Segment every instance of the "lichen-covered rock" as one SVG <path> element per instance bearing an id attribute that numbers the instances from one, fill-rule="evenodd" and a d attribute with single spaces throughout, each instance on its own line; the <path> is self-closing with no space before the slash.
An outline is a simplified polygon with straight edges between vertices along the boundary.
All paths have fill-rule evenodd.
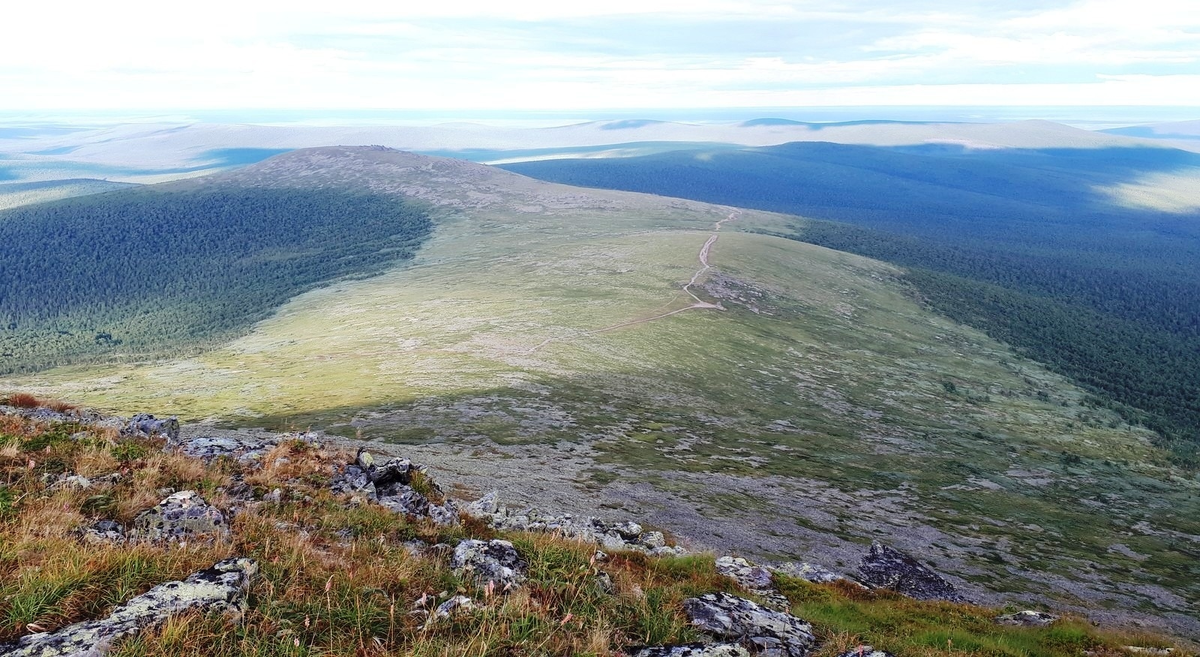
<path id="1" fill-rule="evenodd" d="M 260 463 L 268 451 L 282 443 L 293 441 L 299 441 L 315 446 L 321 445 L 315 434 L 304 432 L 287 433 L 261 436 L 202 436 L 184 439 L 175 438 L 169 441 L 170 445 L 178 448 L 183 454 L 210 462 L 224 457 L 233 459 L 244 465 L 255 465 Z"/>
<path id="2" fill-rule="evenodd" d="M 115 416 L 106 416 L 91 410 L 81 409 L 56 410 L 44 407 L 29 408 L 0 405 L 0 415 L 9 415 L 21 417 L 44 424 L 62 424 L 66 423 L 83 425 L 95 429 L 110 429 L 119 430 L 126 426 L 127 422 L 124 418 Z M 82 437 L 77 434 L 71 438 Z"/>
<path id="3" fill-rule="evenodd" d="M 446 500 L 444 504 L 440 505 L 430 505 L 428 511 L 428 515 L 437 525 L 450 526 L 457 525 L 460 521 L 460 513 L 456 505 L 450 500 Z"/>
<path id="4" fill-rule="evenodd" d="M 869 645 L 860 645 L 853 649 L 840 653 L 837 657 L 894 657 L 891 653 L 876 649 Z"/>
<path id="5" fill-rule="evenodd" d="M 394 512 L 417 516 L 426 516 L 430 506 L 428 500 L 409 486 L 403 486 L 392 494 L 378 496 L 376 502 Z"/>
<path id="6" fill-rule="evenodd" d="M 996 618 L 996 622 L 1003 625 L 1035 627 L 1046 627 L 1060 620 L 1059 616 L 1045 612 L 1030 610 L 1024 610 L 1015 613 L 1003 615 Z"/>
<path id="7" fill-rule="evenodd" d="M 517 586 L 525 581 L 528 570 L 528 564 L 519 554 L 511 542 L 500 540 L 483 541 L 479 540 L 464 540 L 455 547 L 451 562 L 453 568 L 469 576 L 482 586 L 492 581 L 504 590 Z"/>
<path id="8" fill-rule="evenodd" d="M 208 504 L 196 491 L 181 491 L 170 495 L 154 507 L 142 512 L 135 517 L 133 529 L 130 533 L 130 538 L 139 540 L 160 541 L 188 540 L 192 537 L 222 535 L 228 533 L 228 525 L 225 517 L 218 509 Z"/>
<path id="9" fill-rule="evenodd" d="M 381 465 L 370 465 L 366 470 L 372 482 L 378 488 L 382 490 L 392 486 L 407 486 L 411 483 L 413 475 L 418 469 L 409 459 L 395 458 L 387 461 Z"/>
<path id="10" fill-rule="evenodd" d="M 559 533 L 567 537 L 596 543 L 609 551 L 634 550 L 657 556 L 677 556 L 686 554 L 686 550 L 677 546 L 668 546 L 664 535 L 657 531 L 647 531 L 635 522 L 614 523 L 590 517 L 579 520 L 570 515 L 555 515 L 542 512 L 536 509 L 513 510 L 499 504 L 497 493 L 493 491 L 481 498 L 464 506 L 461 511 L 471 517 L 485 521 L 498 530 Z"/>
<path id="11" fill-rule="evenodd" d="M 144 437 L 153 437 L 157 436 L 164 437 L 173 442 L 179 439 L 179 424 L 177 418 L 173 417 L 160 419 L 151 414 L 138 414 L 133 416 L 121 431 L 123 436 Z"/>
<path id="12" fill-rule="evenodd" d="M 801 579 L 814 583 L 827 583 L 842 580 L 848 580 L 845 576 L 830 570 L 822 566 L 805 562 L 786 562 L 781 564 L 765 566 L 771 571 L 785 576 Z"/>
<path id="13" fill-rule="evenodd" d="M 814 648 L 816 641 L 811 625 L 789 614 L 770 610 L 748 600 L 725 593 L 712 593 L 684 601 L 684 610 L 695 627 L 723 640 L 740 642 L 754 653 L 766 657 L 806 657 Z"/>
<path id="14" fill-rule="evenodd" d="M 476 605 L 470 598 L 461 595 L 457 595 L 442 603 L 437 607 L 433 615 L 436 618 L 449 618 L 454 615 L 466 613 L 475 609 Z"/>
<path id="15" fill-rule="evenodd" d="M 743 647 L 737 644 L 724 643 L 714 644 L 693 643 L 684 645 L 635 648 L 629 651 L 630 657 L 749 657 L 750 653 Z"/>
<path id="16" fill-rule="evenodd" d="M 395 512 L 420 517 L 427 517 L 442 525 L 454 525 L 459 523 L 459 509 L 448 500 L 441 504 L 435 504 L 426 496 L 413 488 L 414 478 L 423 468 L 414 464 L 407 459 L 393 458 L 381 464 L 367 451 L 360 449 L 353 464 L 347 466 L 333 477 L 331 487 L 334 492 L 347 494 L 361 503 L 369 500 L 378 503 Z M 426 479 L 424 483 L 431 489 L 436 498 L 444 497 L 436 485 Z"/>
<path id="17" fill-rule="evenodd" d="M 146 628 L 159 624 L 172 615 L 187 611 L 240 611 L 244 610 L 246 589 L 257 572 L 257 563 L 249 559 L 229 559 L 215 564 L 212 568 L 193 574 L 185 580 L 162 584 L 116 608 L 107 618 L 74 624 L 52 633 L 42 633 L 25 636 L 15 643 L 0 646 L 0 654 L 10 657 L 61 657 L 82 655 L 99 656 L 107 653 L 115 640 L 133 635 Z"/>
<path id="18" fill-rule="evenodd" d="M 911 557 L 876 541 L 872 545 L 868 554 L 863 557 L 858 569 L 860 580 L 871 587 L 890 589 L 913 598 L 923 600 L 936 600 L 961 601 L 962 597 L 951 583 Z"/>
<path id="19" fill-rule="evenodd" d="M 110 520 L 101 520 L 88 527 L 84 528 L 80 531 L 80 535 L 83 541 L 90 543 L 100 544 L 107 543 L 120 543 L 126 541 L 126 531 L 124 527 L 118 523 Z"/>
<path id="20" fill-rule="evenodd" d="M 744 589 L 762 598 L 768 607 L 777 610 L 784 611 L 790 608 L 790 602 L 778 590 L 774 584 L 771 572 L 765 568 L 756 565 L 743 558 L 728 556 L 717 558 L 715 565 L 718 572 L 734 580 Z"/>
<path id="21" fill-rule="evenodd" d="M 734 580 L 744 588 L 752 590 L 764 590 L 773 588 L 771 572 L 765 568 L 753 564 L 743 558 L 728 556 L 723 556 L 716 560 L 715 565 L 718 572 Z"/>

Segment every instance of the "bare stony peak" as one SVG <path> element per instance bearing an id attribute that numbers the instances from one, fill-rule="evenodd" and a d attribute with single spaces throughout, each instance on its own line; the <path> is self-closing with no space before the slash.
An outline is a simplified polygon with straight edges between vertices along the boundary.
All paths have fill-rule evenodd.
<path id="1" fill-rule="evenodd" d="M 479 206 L 507 200 L 530 188 L 552 186 L 504 170 L 461 160 L 421 155 L 379 146 L 337 146 L 305 149 L 282 154 L 243 169 L 195 180 L 195 184 L 230 184 L 273 187 L 336 188 L 400 195 L 423 200 L 437 206 Z"/>

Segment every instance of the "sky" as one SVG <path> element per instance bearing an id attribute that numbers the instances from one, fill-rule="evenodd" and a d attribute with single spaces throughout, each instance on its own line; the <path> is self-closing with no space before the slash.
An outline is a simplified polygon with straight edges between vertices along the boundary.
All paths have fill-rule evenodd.
<path id="1" fill-rule="evenodd" d="M 471 110 L 565 110 L 589 108 L 668 108 L 878 106 L 1200 106 L 1200 7 L 1197 0 L 832 0 L 785 2 L 762 0 L 561 0 L 552 3 L 516 1 L 208 0 L 204 2 L 13 0 L 0 13 L 0 110 L 83 109 L 360 108 Z"/>

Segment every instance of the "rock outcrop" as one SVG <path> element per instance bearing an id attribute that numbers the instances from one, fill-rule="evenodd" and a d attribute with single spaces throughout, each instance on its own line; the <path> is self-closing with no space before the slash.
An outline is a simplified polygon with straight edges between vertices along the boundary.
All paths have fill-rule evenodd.
<path id="1" fill-rule="evenodd" d="M 750 657 L 750 653 L 743 647 L 737 644 L 722 643 L 714 644 L 695 643 L 673 646 L 636 648 L 627 653 L 632 657 Z"/>
<path id="2" fill-rule="evenodd" d="M 952 584 L 930 569 L 909 556 L 875 541 L 861 561 L 858 570 L 860 581 L 870 587 L 890 589 L 907 596 L 921 600 L 933 600 L 962 601 L 963 599 Z"/>
<path id="3" fill-rule="evenodd" d="M 767 565 L 766 568 L 774 573 L 803 580 L 814 583 L 828 583 L 836 581 L 852 581 L 843 575 L 830 570 L 822 566 L 805 562 L 786 562 L 778 565 Z"/>
<path id="4" fill-rule="evenodd" d="M 139 437 L 152 437 L 159 436 L 164 437 L 171 441 L 176 441 L 179 437 L 179 421 L 174 417 L 160 419 L 151 414 L 137 414 L 132 417 L 121 431 L 121 435 Z"/>
<path id="5" fill-rule="evenodd" d="M 14 644 L 0 645 L 0 654 L 10 657 L 58 657 L 77 656 L 98 657 L 107 653 L 115 640 L 133 635 L 146 628 L 157 625 L 172 615 L 188 611 L 230 611 L 239 613 L 245 608 L 245 596 L 248 585 L 257 572 L 257 563 L 249 559 L 229 559 L 215 564 L 212 568 L 193 574 L 184 580 L 164 583 L 114 609 L 107 618 L 74 624 L 52 633 L 42 633 L 25 636 Z"/>
<path id="6" fill-rule="evenodd" d="M 493 582 L 501 591 L 511 590 L 525 581 L 528 570 L 528 564 L 520 555 L 511 542 L 502 540 L 483 541 L 479 540 L 463 540 L 455 548 L 451 560 L 451 567 L 483 586 Z"/>
<path id="7" fill-rule="evenodd" d="M 220 510 L 210 505 L 196 491 L 180 491 L 169 496 L 155 506 L 142 512 L 134 518 L 133 528 L 129 533 L 130 540 L 167 541 L 181 541 L 202 536 L 219 536 L 229 532 L 227 520 Z"/>
<path id="8" fill-rule="evenodd" d="M 230 458 L 244 465 L 258 465 L 267 452 L 282 443 L 299 441 L 317 447 L 322 445 L 314 433 L 292 433 L 258 436 L 201 436 L 182 440 L 177 436 L 169 441 L 169 446 L 176 448 L 185 455 L 201 459 L 209 463 L 221 458 Z"/>
<path id="9" fill-rule="evenodd" d="M 572 515 L 555 515 L 542 512 L 536 509 L 513 510 L 499 504 L 497 492 L 493 492 L 463 507 L 463 512 L 470 516 L 487 522 L 496 529 L 504 531 L 521 531 L 558 533 L 568 537 L 597 543 L 606 550 L 633 550 L 647 553 L 653 556 L 677 556 L 686 554 L 686 550 L 677 546 L 668 546 L 664 535 L 657 531 L 648 531 L 636 522 L 611 522 L 592 517 L 577 520 Z"/>
<path id="10" fill-rule="evenodd" d="M 725 593 L 712 593 L 684 601 L 684 610 L 695 627 L 725 641 L 736 641 L 747 647 L 755 654 L 767 657 L 807 657 L 815 647 L 816 639 L 811 625 L 792 615 L 767 609 L 751 601 Z"/>
<path id="11" fill-rule="evenodd" d="M 336 492 L 364 498 L 381 505 L 395 512 L 418 517 L 426 517 L 441 525 L 453 525 L 459 523 L 459 510 L 452 500 L 447 499 L 441 504 L 433 504 L 427 496 L 416 490 L 412 485 L 419 472 L 422 476 L 425 468 L 414 464 L 407 459 L 393 458 L 379 465 L 368 451 L 360 450 L 354 464 L 348 466 L 334 477 L 331 488 Z M 440 497 L 444 497 L 433 482 L 426 478 L 424 483 Z"/>
<path id="12" fill-rule="evenodd" d="M 891 653 L 876 649 L 869 645 L 860 645 L 853 649 L 840 653 L 837 657 L 894 657 Z"/>
<path id="13" fill-rule="evenodd" d="M 790 607 L 790 602 L 779 592 L 774 583 L 771 571 L 766 568 L 754 564 L 743 558 L 725 556 L 717 559 L 715 565 L 718 572 L 732 579 L 740 585 L 743 589 L 760 597 L 769 608 L 779 611 L 787 611 Z"/>
<path id="14" fill-rule="evenodd" d="M 1060 620 L 1059 616 L 1045 612 L 1030 610 L 1024 610 L 1018 612 L 1002 615 L 996 618 L 996 622 L 1002 625 L 1034 627 L 1046 627 Z"/>

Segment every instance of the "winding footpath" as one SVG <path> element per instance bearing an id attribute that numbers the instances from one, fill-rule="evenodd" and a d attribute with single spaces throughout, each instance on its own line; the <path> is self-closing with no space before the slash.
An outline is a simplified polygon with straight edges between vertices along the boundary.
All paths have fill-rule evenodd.
<path id="1" fill-rule="evenodd" d="M 701 300 L 691 289 L 711 267 L 709 260 L 712 248 L 717 241 L 722 227 L 726 222 L 733 221 L 742 213 L 736 209 L 726 217 L 715 222 L 712 233 L 699 251 L 698 257 L 701 267 L 695 272 L 687 283 L 682 286 L 682 291 L 693 299 L 693 303 L 686 307 L 650 317 L 627 321 L 582 333 L 579 337 L 585 337 L 604 333 L 635 325 L 643 324 L 669 317 L 689 310 L 704 309 L 724 310 L 723 306 Z M 547 338 L 530 349 L 525 353 L 532 354 L 549 344 L 555 342 L 564 341 L 559 338 Z"/>

